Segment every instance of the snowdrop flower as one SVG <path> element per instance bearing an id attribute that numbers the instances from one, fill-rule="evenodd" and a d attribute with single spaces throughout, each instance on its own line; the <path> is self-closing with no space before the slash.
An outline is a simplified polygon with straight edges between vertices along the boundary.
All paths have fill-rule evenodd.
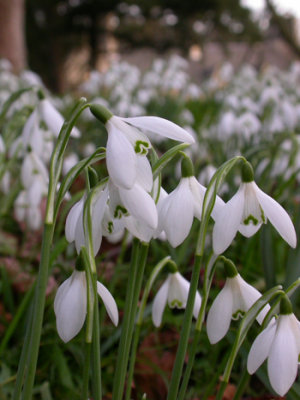
<path id="1" fill-rule="evenodd" d="M 297 242 L 295 229 L 289 216 L 282 206 L 269 196 L 262 191 L 255 183 L 253 179 L 253 171 L 251 165 L 248 163 L 243 166 L 242 175 L 242 182 L 238 191 L 218 212 L 215 219 L 215 223 L 213 231 L 213 247 L 215 254 L 220 254 L 226 250 L 234 238 L 238 230 L 246 237 L 250 237 L 258 231 L 262 224 L 267 222 L 267 218 L 282 237 L 291 247 L 295 248 Z"/>
<path id="2" fill-rule="evenodd" d="M 159 232 L 164 231 L 166 234 L 167 239 L 173 247 L 176 247 L 184 241 L 190 232 L 194 217 L 195 217 L 201 220 L 202 206 L 206 188 L 199 183 L 193 175 L 193 166 L 191 160 L 185 156 L 181 163 L 182 177 L 177 188 L 166 197 L 161 203 L 159 215 Z M 220 199 L 216 199 L 216 206 L 218 207 Z"/>
<path id="3" fill-rule="evenodd" d="M 158 327 L 161 325 L 162 317 L 167 302 L 170 308 L 175 308 L 182 309 L 186 307 L 186 306 L 190 284 L 178 271 L 173 273 L 169 273 L 167 278 L 157 293 L 155 297 L 153 302 L 152 313 L 152 319 L 155 326 Z M 194 306 L 193 312 L 194 318 L 197 318 L 200 310 L 201 302 L 201 297 L 197 290 Z"/>
<path id="4" fill-rule="evenodd" d="M 148 226 L 153 229 L 156 229 L 158 221 L 157 211 L 155 203 L 153 199 L 144 188 L 140 185 L 136 183 L 132 188 L 128 190 L 116 187 L 112 182 L 109 182 L 109 188 L 110 206 L 112 214 L 114 218 L 118 218 L 120 213 L 126 216 L 131 215 L 147 225 Z"/>
<path id="5" fill-rule="evenodd" d="M 298 370 L 298 357 L 300 353 L 300 323 L 292 312 L 292 306 L 286 295 L 281 299 L 280 310 L 280 316 L 276 319 L 272 319 L 267 327 L 257 337 L 253 343 L 248 356 L 247 365 L 248 373 L 253 374 L 261 365 L 267 359 L 268 376 L 272 387 L 280 396 L 284 396 L 288 391 L 296 379 Z"/>
<path id="6" fill-rule="evenodd" d="M 71 243 L 74 241 L 77 252 L 79 255 L 81 247 L 86 245 L 83 222 L 83 217 L 84 205 L 86 198 L 85 194 L 78 202 L 74 204 L 70 210 L 66 220 L 65 231 L 67 241 Z M 105 210 L 105 206 L 108 198 L 108 191 L 107 187 L 99 187 L 96 193 L 93 197 L 92 202 L 92 235 L 94 256 L 98 253 L 102 240 L 102 221 L 104 214 Z"/>
<path id="7" fill-rule="evenodd" d="M 225 284 L 223 288 L 214 301 L 209 311 L 207 318 L 207 333 L 211 344 L 214 344 L 221 340 L 226 334 L 230 325 L 231 319 L 237 319 L 242 315 L 261 297 L 261 293 L 256 289 L 244 281 L 237 271 L 235 267 L 231 261 L 223 257 L 226 276 L 227 276 Z M 257 316 L 257 321 L 261 324 L 270 307 L 267 304 Z"/>
<path id="8" fill-rule="evenodd" d="M 194 140 L 186 131 L 170 121 L 157 117 L 150 117 L 146 116 L 130 118 L 121 118 L 113 115 L 106 109 L 100 105 L 93 105 L 90 109 L 93 114 L 106 126 L 108 133 L 108 137 L 106 155 L 107 168 L 111 179 L 115 185 L 128 190 L 132 188 L 136 181 L 139 167 L 138 156 L 141 154 L 146 161 L 143 166 L 148 169 L 147 163 L 149 163 L 145 156 L 151 147 L 151 143 L 145 134 L 140 131 L 140 129 L 156 133 L 162 136 L 176 140 L 193 144 Z"/>
<path id="9" fill-rule="evenodd" d="M 68 342 L 78 334 L 84 324 L 87 312 L 87 289 L 86 276 L 84 271 L 75 270 L 72 274 L 58 289 L 55 298 L 54 305 L 54 309 L 56 317 L 56 323 L 58 334 L 64 342 Z M 118 312 L 115 300 L 105 286 L 99 282 L 97 282 L 97 293 L 101 298 L 109 315 L 110 318 L 116 327 L 118 324 Z"/>
<path id="10" fill-rule="evenodd" d="M 39 196 L 33 197 L 35 202 L 36 203 L 32 203 L 32 198 L 30 198 L 27 191 L 23 190 L 19 194 L 15 201 L 14 206 L 15 214 L 17 221 L 25 221 L 30 229 L 35 230 L 39 229 L 42 224 L 42 214 L 39 205 L 41 198 L 37 197 Z"/>

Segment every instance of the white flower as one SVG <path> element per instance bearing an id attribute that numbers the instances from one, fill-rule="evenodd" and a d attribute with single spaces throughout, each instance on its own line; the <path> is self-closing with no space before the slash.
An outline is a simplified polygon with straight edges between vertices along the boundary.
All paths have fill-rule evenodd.
<path id="1" fill-rule="evenodd" d="M 164 231 L 166 234 L 167 239 L 173 247 L 176 247 L 183 242 L 190 232 L 194 217 L 195 217 L 201 220 L 202 206 L 206 188 L 199 183 L 194 176 L 182 177 L 176 189 L 169 194 L 162 202 L 160 206 L 159 219 L 159 232 Z M 218 209 L 219 203 L 223 201 L 217 196 L 216 202 L 216 206 Z M 214 218 L 215 208 L 214 208 L 212 215 Z"/>
<path id="2" fill-rule="evenodd" d="M 186 307 L 190 284 L 179 272 L 175 273 L 170 273 L 165 281 L 157 293 L 155 297 L 153 302 L 152 313 L 152 319 L 155 326 L 158 327 L 161 325 L 162 317 L 167 301 L 170 308 L 177 308 L 181 309 Z M 200 310 L 201 302 L 201 296 L 197 291 L 194 305 L 193 312 L 194 317 L 197 318 Z"/>
<path id="3" fill-rule="evenodd" d="M 58 136 L 62 126 L 64 122 L 64 118 L 60 113 L 52 104 L 48 99 L 44 99 L 39 103 L 39 107 L 40 115 L 41 119 L 44 120 L 48 128 L 56 137 Z M 74 127 L 71 132 L 71 135 L 76 138 L 80 137 L 80 133 L 78 129 Z"/>
<path id="4" fill-rule="evenodd" d="M 146 156 L 148 151 L 151 147 L 151 143 L 145 134 L 140 131 L 140 129 L 161 135 L 161 136 L 180 141 L 190 143 L 195 142 L 190 134 L 175 124 L 162 118 L 146 116 L 129 118 L 121 118 L 113 115 L 108 111 L 96 105 L 91 107 L 91 111 L 104 122 L 108 132 L 108 137 L 106 153 L 106 160 L 108 172 L 111 179 L 116 186 L 126 189 L 131 189 L 136 182 L 138 171 L 141 166 L 138 161 L 138 155 Z"/>
<path id="5" fill-rule="evenodd" d="M 109 184 L 109 199 L 110 197 L 109 205 L 111 213 L 114 218 L 121 218 L 124 216 L 132 216 L 142 223 L 146 224 L 146 227 L 154 230 L 157 227 L 158 219 L 156 206 L 154 200 L 142 186 L 136 183 L 132 188 L 127 190 L 116 186 L 111 182 Z"/>
<path id="6" fill-rule="evenodd" d="M 58 288 L 54 303 L 54 309 L 56 316 L 56 324 L 59 335 L 64 342 L 68 342 L 79 333 L 85 321 L 87 310 L 87 289 L 85 272 L 75 270 L 69 278 Z M 118 323 L 118 313 L 117 306 L 113 297 L 103 284 L 97 281 L 97 291 L 102 300 L 111 319 L 116 327 Z"/>
<path id="7" fill-rule="evenodd" d="M 277 321 L 273 318 L 267 327 L 257 337 L 253 343 L 248 356 L 247 367 L 249 373 L 253 374 L 267 358 L 268 360 L 268 375 L 273 389 L 281 396 L 285 395 L 292 385 L 296 378 L 298 370 L 298 357 L 300 353 L 300 323 L 293 313 L 285 315 L 279 315 Z"/>
<path id="8" fill-rule="evenodd" d="M 238 274 L 231 278 L 228 277 L 224 286 L 214 301 L 209 311 L 207 318 L 207 331 L 208 337 L 211 343 L 214 344 L 221 340 L 226 334 L 230 325 L 231 319 L 237 319 L 240 315 L 249 310 L 249 309 L 261 295 L 259 291 L 244 281 L 241 276 Z M 266 305 L 257 317 L 258 322 L 261 323 L 270 307 Z"/>
<path id="9" fill-rule="evenodd" d="M 289 216 L 282 206 L 269 196 L 259 189 L 259 187 L 252 181 L 246 183 L 242 183 L 238 191 L 219 211 L 215 219 L 215 223 L 213 231 L 213 247 L 215 254 L 220 254 L 226 250 L 234 238 L 238 230 L 245 236 L 249 237 L 255 234 L 263 223 L 267 223 L 267 218 L 286 242 L 292 247 L 296 248 L 296 233 L 292 222 Z"/>
<path id="10" fill-rule="evenodd" d="M 85 235 L 84 234 L 83 218 L 84 204 L 87 196 L 83 196 L 78 202 L 74 204 L 69 213 L 66 220 L 65 231 L 67 241 L 70 243 L 74 241 L 77 252 L 79 255 L 81 247 L 86 245 Z M 99 188 L 98 193 L 93 197 L 92 202 L 92 208 L 91 212 L 92 222 L 92 234 L 94 256 L 97 254 L 101 245 L 102 237 L 102 221 L 104 216 L 106 203 L 108 196 L 108 188 Z"/>

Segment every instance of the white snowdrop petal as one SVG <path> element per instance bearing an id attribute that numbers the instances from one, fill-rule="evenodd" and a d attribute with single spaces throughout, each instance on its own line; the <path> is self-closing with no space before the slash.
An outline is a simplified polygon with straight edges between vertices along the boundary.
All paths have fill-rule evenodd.
<path id="1" fill-rule="evenodd" d="M 81 329 L 85 321 L 87 308 L 86 303 L 86 285 L 85 274 L 84 272 L 74 271 L 70 278 L 69 285 L 64 285 L 58 296 L 59 296 L 55 306 L 56 324 L 59 335 L 64 342 L 67 342 L 73 338 Z"/>
<path id="2" fill-rule="evenodd" d="M 21 135 L 22 136 L 22 140 L 24 144 L 25 148 L 29 145 L 31 135 L 33 130 L 37 124 L 38 116 L 37 110 L 35 109 L 30 115 L 25 124 L 24 125 Z"/>
<path id="3" fill-rule="evenodd" d="M 244 202 L 244 191 L 241 186 L 237 193 L 222 207 L 218 213 L 213 230 L 213 248 L 215 254 L 220 254 L 224 252 L 229 246 L 234 238 L 236 234 L 242 218 Z"/>
<path id="4" fill-rule="evenodd" d="M 75 236 L 74 241 L 75 239 L 75 245 L 77 253 L 79 254 L 82 246 L 86 246 L 85 235 L 84 235 L 83 216 L 83 209 L 82 209 L 77 221 L 77 223 L 75 229 Z"/>
<path id="5" fill-rule="evenodd" d="M 149 161 L 146 156 L 141 155 L 137 155 L 137 174 L 136 183 L 140 185 L 142 188 L 148 192 L 151 192 L 153 184 L 153 180 L 152 169 L 150 164 Z"/>
<path id="6" fill-rule="evenodd" d="M 118 309 L 115 301 L 113 297 L 107 288 L 101 283 L 97 281 L 97 292 L 98 294 L 101 298 L 104 304 L 108 314 L 111 320 L 116 327 L 118 324 L 119 318 Z"/>
<path id="7" fill-rule="evenodd" d="M 56 108 L 52 105 L 48 99 L 43 99 L 39 104 L 42 116 L 42 117 L 46 123 L 50 131 L 57 137 L 58 137 L 60 131 L 63 124 L 64 120 L 62 116 Z"/>
<path id="8" fill-rule="evenodd" d="M 41 212 L 39 208 L 35 206 L 28 208 L 26 219 L 28 225 L 30 229 L 35 230 L 39 229 L 41 227 L 42 223 L 42 219 Z"/>
<path id="9" fill-rule="evenodd" d="M 178 272 L 177 272 L 175 273 L 170 274 L 170 283 L 168 297 L 168 304 L 170 308 L 185 308 L 187 300 L 190 283 Z"/>
<path id="10" fill-rule="evenodd" d="M 298 369 L 298 350 L 293 333 L 290 328 L 289 321 L 290 315 L 280 315 L 277 329 L 270 351 L 268 359 L 268 375 L 273 389 L 281 396 L 285 395 L 292 385 L 296 378 Z"/>
<path id="11" fill-rule="evenodd" d="M 95 194 L 95 200 L 92 207 L 92 230 L 93 246 L 94 256 L 98 253 L 101 243 L 102 239 L 102 222 L 104 215 L 106 207 L 106 203 L 108 198 L 108 188 L 103 189 L 105 190 L 100 189 L 99 193 Z"/>
<path id="12" fill-rule="evenodd" d="M 242 300 L 245 310 L 241 310 L 247 312 L 255 302 L 261 297 L 261 293 L 255 288 L 249 284 L 238 274 L 236 278 L 238 281 L 240 292 L 239 300 L 243 299 Z M 267 304 L 261 311 L 258 315 L 256 319 L 260 324 L 264 321 L 263 320 L 270 308 L 271 307 Z M 233 309 L 233 315 L 237 310 L 238 309 Z"/>
<path id="13" fill-rule="evenodd" d="M 291 247 L 295 248 L 297 243 L 296 232 L 293 224 L 288 214 L 280 204 L 261 190 L 260 190 L 256 184 L 256 195 L 259 202 L 266 216 L 270 221 L 275 228 L 282 237 Z"/>
<path id="14" fill-rule="evenodd" d="M 193 137 L 188 132 L 172 122 L 165 119 L 153 116 L 141 116 L 143 117 L 124 118 L 120 118 L 124 121 L 127 122 L 136 127 L 142 129 L 147 130 L 151 132 L 156 133 L 164 137 L 183 142 L 189 143 L 191 144 L 195 142 Z"/>
<path id="15" fill-rule="evenodd" d="M 146 135 L 141 131 L 132 126 L 128 125 L 127 123 L 122 120 L 122 118 L 115 116 L 113 116 L 110 120 L 116 127 L 118 129 L 123 132 L 128 140 L 131 144 L 135 150 L 137 154 L 147 154 L 147 152 L 152 146 L 150 141 Z"/>
<path id="16" fill-rule="evenodd" d="M 109 134 L 107 143 L 106 158 L 107 167 L 109 175 L 114 184 L 125 189 L 130 189 L 134 185 L 137 174 L 137 156 L 131 144 L 121 131 L 116 128 L 109 120 L 106 125 Z"/>
<path id="17" fill-rule="evenodd" d="M 194 216 L 194 209 L 193 211 L 194 202 L 193 197 L 189 188 L 188 178 L 182 178 L 179 184 L 175 190 L 169 194 L 169 196 L 165 199 L 160 212 L 160 221 L 161 223 L 160 228 L 165 231 L 168 240 L 173 247 L 177 247 L 179 245 L 185 240 L 189 233 L 191 228 Z"/>
<path id="18" fill-rule="evenodd" d="M 201 220 L 202 214 L 202 210 L 203 202 L 206 190 L 206 188 L 199 183 L 194 176 L 189 178 L 190 189 L 193 196 L 194 206 L 194 216 L 200 220 Z"/>
<path id="19" fill-rule="evenodd" d="M 207 333 L 211 344 L 214 344 L 221 340 L 226 334 L 229 328 L 232 316 L 232 312 L 233 302 L 232 294 L 230 286 L 226 280 L 225 285 L 214 301 L 209 311 L 207 318 Z"/>
<path id="20" fill-rule="evenodd" d="M 132 216 L 128 216 L 128 217 L 121 218 L 127 230 L 135 237 L 142 241 L 147 243 L 150 242 L 150 241 L 153 236 L 153 234 L 154 230 L 148 227 L 146 224 Z"/>
<path id="21" fill-rule="evenodd" d="M 128 190 L 119 188 L 119 193 L 122 201 L 124 205 L 131 215 L 140 220 L 146 223 L 151 229 L 156 229 L 158 221 L 157 211 L 155 203 L 151 196 L 139 185 L 135 184 L 132 188 Z"/>
<path id="22" fill-rule="evenodd" d="M 247 369 L 249 374 L 253 374 L 262 364 L 265 361 L 269 354 L 270 350 L 276 331 L 276 323 L 275 319 L 272 319 L 266 329 L 263 330 L 256 338 L 253 343 L 248 355 L 247 364 Z"/>
<path id="23" fill-rule="evenodd" d="M 170 277 L 169 276 L 158 291 L 154 299 L 152 307 L 152 319 L 155 326 L 158 327 L 161 325 L 162 317 L 167 301 L 169 288 L 170 281 Z"/>
<path id="24" fill-rule="evenodd" d="M 69 212 L 66 220 L 65 231 L 66 238 L 69 243 L 70 243 L 75 240 L 75 231 L 79 216 L 82 215 L 83 208 L 84 204 L 84 197 L 82 197 L 78 202 L 73 205 Z"/>
<path id="25" fill-rule="evenodd" d="M 262 224 L 260 223 L 256 224 L 258 225 L 251 224 L 247 225 L 243 224 L 240 225 L 238 231 L 244 236 L 248 238 L 254 235 L 260 228 Z"/>

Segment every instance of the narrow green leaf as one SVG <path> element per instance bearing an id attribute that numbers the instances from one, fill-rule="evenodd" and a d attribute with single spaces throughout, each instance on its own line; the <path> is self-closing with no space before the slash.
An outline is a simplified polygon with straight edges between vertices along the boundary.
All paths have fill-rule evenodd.
<path id="1" fill-rule="evenodd" d="M 168 150 L 163 156 L 159 158 L 157 162 L 153 165 L 152 171 L 153 173 L 153 179 L 157 178 L 157 177 L 163 169 L 178 153 L 186 148 L 191 145 L 186 143 L 182 143 L 182 144 L 177 145 Z"/>

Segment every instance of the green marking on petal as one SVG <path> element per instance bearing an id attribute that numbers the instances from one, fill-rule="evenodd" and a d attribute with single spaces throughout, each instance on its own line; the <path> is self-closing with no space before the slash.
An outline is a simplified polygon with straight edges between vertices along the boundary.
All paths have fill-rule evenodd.
<path id="1" fill-rule="evenodd" d="M 111 234 L 113 233 L 114 226 L 112 221 L 109 221 L 107 227 L 108 232 Z"/>
<path id="2" fill-rule="evenodd" d="M 243 317 L 245 314 L 245 312 L 241 310 L 237 310 L 232 316 L 233 321 L 234 320 L 238 320 L 239 318 L 243 318 Z"/>
<path id="3" fill-rule="evenodd" d="M 181 308 L 183 307 L 183 303 L 180 301 L 176 299 L 175 299 L 171 302 L 170 307 L 173 308 Z"/>
<path id="4" fill-rule="evenodd" d="M 266 223 L 266 220 L 263 209 L 260 207 L 261 213 L 261 218 L 263 223 Z"/>
<path id="5" fill-rule="evenodd" d="M 148 142 L 144 141 L 136 141 L 134 149 L 137 154 L 146 155 L 147 155 L 149 147 L 150 147 Z"/>
<path id="6" fill-rule="evenodd" d="M 124 216 L 128 216 L 129 214 L 127 210 L 124 206 L 120 205 L 118 205 L 115 209 L 114 214 L 114 218 L 119 219 L 123 218 L 121 217 Z"/>
<path id="7" fill-rule="evenodd" d="M 38 175 L 39 174 L 39 170 L 37 169 L 33 169 L 32 172 L 33 175 Z"/>
<path id="8" fill-rule="evenodd" d="M 255 225 L 259 224 L 258 223 L 258 219 L 253 216 L 254 215 L 250 215 L 242 222 L 246 225 L 249 225 L 250 221 L 251 222 Z"/>

